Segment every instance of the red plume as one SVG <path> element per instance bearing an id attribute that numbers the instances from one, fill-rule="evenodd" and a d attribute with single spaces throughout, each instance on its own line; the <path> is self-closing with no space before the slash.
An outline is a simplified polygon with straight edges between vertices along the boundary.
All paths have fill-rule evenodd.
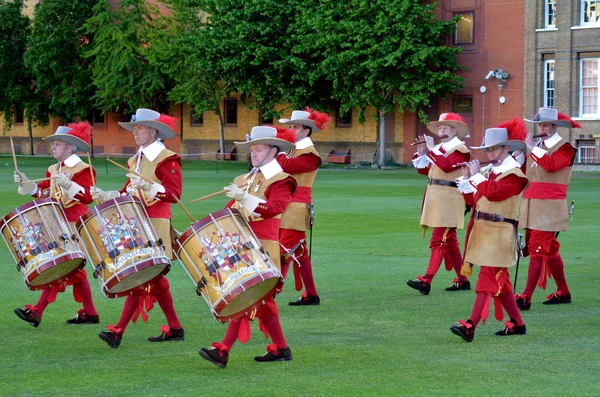
<path id="1" fill-rule="evenodd" d="M 307 106 L 304 110 L 310 113 L 309 119 L 315 121 L 315 125 L 321 130 L 326 130 L 327 128 L 327 123 L 331 122 L 332 119 L 328 114 L 312 110 L 308 107 Z"/>
<path id="2" fill-rule="evenodd" d="M 496 128 L 503 128 L 507 129 L 508 133 L 508 140 L 513 140 L 524 141 L 527 136 L 528 132 L 526 124 L 522 119 L 516 117 L 511 120 L 505 121 L 499 124 Z"/>
<path id="3" fill-rule="evenodd" d="M 563 113 L 559 112 L 558 113 L 558 120 L 566 120 L 570 122 L 572 126 L 572 128 L 581 129 L 582 127 L 580 124 L 573 120 L 567 115 Z"/>
<path id="4" fill-rule="evenodd" d="M 92 126 L 87 122 L 80 122 L 78 123 L 72 123 L 67 126 L 72 129 L 68 132 L 68 134 L 76 137 L 84 141 L 89 145 L 91 144 L 91 134 Z"/>
<path id="5" fill-rule="evenodd" d="M 277 129 L 277 133 L 276 138 L 288 141 L 289 142 L 295 144 L 296 138 L 296 134 L 294 130 L 284 128 L 280 127 L 274 127 Z"/>
<path id="6" fill-rule="evenodd" d="M 159 117 L 156 121 L 160 122 L 167 125 L 168 126 L 172 129 L 175 130 L 175 124 L 176 118 L 166 115 L 161 113 Z"/>

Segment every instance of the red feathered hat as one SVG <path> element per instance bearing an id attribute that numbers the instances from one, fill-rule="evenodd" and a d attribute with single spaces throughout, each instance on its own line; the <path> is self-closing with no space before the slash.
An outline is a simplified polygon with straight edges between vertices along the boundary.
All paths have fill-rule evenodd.
<path id="1" fill-rule="evenodd" d="M 516 117 L 510 120 L 500 123 L 496 128 L 490 128 L 485 131 L 484 139 L 481 146 L 477 147 L 471 147 L 471 149 L 485 149 L 497 146 L 509 146 L 511 150 L 523 150 L 526 146 L 524 141 L 528 133 L 526 125 L 522 119 Z"/>
<path id="2" fill-rule="evenodd" d="M 73 123 L 66 126 L 59 126 L 53 135 L 43 138 L 45 141 L 52 142 L 56 140 L 63 141 L 70 145 L 74 145 L 79 151 L 86 152 L 90 152 L 91 140 L 91 132 L 92 128 L 90 124 L 86 122 L 82 122 L 78 123 Z"/>
<path id="3" fill-rule="evenodd" d="M 175 118 L 164 114 L 162 114 L 150 109 L 137 109 L 136 113 L 132 117 L 130 123 L 122 122 L 117 123 L 122 127 L 133 132 L 135 125 L 141 125 L 156 129 L 157 131 L 157 138 L 162 139 L 170 139 L 175 137 Z"/>
<path id="4" fill-rule="evenodd" d="M 463 139 L 469 135 L 469 129 L 463 118 L 459 115 L 455 113 L 444 113 L 439 116 L 439 120 L 431 122 L 427 124 L 427 129 L 432 132 L 437 133 L 438 126 L 445 125 L 453 126 L 456 130 L 456 134 L 459 139 Z"/>
<path id="5" fill-rule="evenodd" d="M 325 113 L 320 112 L 312 110 L 308 107 L 306 107 L 305 110 L 297 110 L 293 111 L 291 116 L 288 120 L 287 118 L 279 119 L 279 122 L 285 124 L 298 124 L 310 127 L 312 132 L 323 130 L 327 129 L 327 124 L 332 120 L 330 116 Z"/>
<path id="6" fill-rule="evenodd" d="M 560 127 L 582 128 L 582 126 L 578 123 L 573 120 L 567 115 L 558 111 L 557 109 L 551 108 L 540 108 L 537 113 L 532 120 L 525 120 L 536 124 L 545 123 L 555 124 Z"/>

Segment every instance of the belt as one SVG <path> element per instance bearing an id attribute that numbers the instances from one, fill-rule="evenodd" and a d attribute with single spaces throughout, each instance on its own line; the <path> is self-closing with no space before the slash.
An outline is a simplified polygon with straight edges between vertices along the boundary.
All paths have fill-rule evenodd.
<path id="1" fill-rule="evenodd" d="M 498 214 L 492 213 L 488 213 L 477 210 L 476 210 L 474 214 L 475 219 L 479 219 L 484 220 L 495 222 L 503 222 L 511 224 L 515 226 L 519 225 L 518 224 L 518 220 L 516 219 L 506 218 Z"/>
<path id="2" fill-rule="evenodd" d="M 439 185 L 457 188 L 458 187 L 457 183 L 440 179 L 435 179 L 429 178 L 428 184 L 431 185 Z"/>

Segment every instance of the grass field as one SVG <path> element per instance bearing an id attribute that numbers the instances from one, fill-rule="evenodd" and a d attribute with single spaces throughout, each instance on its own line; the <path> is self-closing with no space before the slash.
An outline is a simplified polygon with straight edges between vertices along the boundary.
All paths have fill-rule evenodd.
<path id="1" fill-rule="evenodd" d="M 269 396 L 294 395 L 475 395 L 600 395 L 600 309 L 598 304 L 600 220 L 600 180 L 598 174 L 574 176 L 569 189 L 569 200 L 574 199 L 576 211 L 569 231 L 559 235 L 573 299 L 572 305 L 545 306 L 541 304 L 547 294 L 554 291 L 554 282 L 549 280 L 547 291 L 536 290 L 531 311 L 523 313 L 528 335 L 502 339 L 492 334 L 504 326 L 493 319 L 493 311 L 487 324 L 479 326 L 473 343 L 466 343 L 448 331 L 453 322 L 469 316 L 475 296 L 474 292 L 444 292 L 454 277 L 441 269 L 427 297 L 406 286 L 406 281 L 424 272 L 428 258 L 428 237 L 422 241 L 418 219 L 425 179 L 412 170 L 384 171 L 321 169 L 313 190 L 317 215 L 313 243 L 313 260 L 316 283 L 323 303 L 317 307 L 289 307 L 286 302 L 299 298 L 290 281 L 278 299 L 284 332 L 295 357 L 290 363 L 254 363 L 252 357 L 263 354 L 267 342 L 253 323 L 253 338 L 246 344 L 235 344 L 226 370 L 221 370 L 199 357 L 198 350 L 223 337 L 226 327 L 214 321 L 204 301 L 195 294 L 193 283 L 178 262 L 168 274 L 176 306 L 187 337 L 184 342 L 150 344 L 145 338 L 156 335 L 165 320 L 158 306 L 150 313 L 150 322 L 130 325 L 119 349 L 111 349 L 96 336 L 109 323 L 117 323 L 124 299 L 105 299 L 88 266 L 95 302 L 101 317 L 101 325 L 67 326 L 63 321 L 74 316 L 78 308 L 70 289 L 46 309 L 40 327 L 35 329 L 16 317 L 12 309 L 36 302 L 40 293 L 27 290 L 4 243 L 0 251 L 0 322 L 2 329 L 0 345 L 0 395 L 77 396 L 109 395 L 114 396 L 252 395 Z M 244 170 L 241 164 L 221 164 L 217 174 L 214 163 L 184 162 L 184 202 L 218 190 Z M 0 157 L 1 216 L 29 200 L 17 194 L 12 178 L 13 166 L 11 157 Z M 97 159 L 98 187 L 113 190 L 123 186 L 124 172 L 111 165 L 106 175 L 103 160 Z M 224 207 L 227 197 L 221 196 L 186 207 L 198 219 Z M 19 168 L 32 179 L 42 177 L 51 159 L 19 159 Z M 175 228 L 183 232 L 190 222 L 179 208 L 173 208 Z M 517 290 L 523 290 L 528 260 L 521 264 Z M 465 233 L 460 231 L 461 248 Z"/>

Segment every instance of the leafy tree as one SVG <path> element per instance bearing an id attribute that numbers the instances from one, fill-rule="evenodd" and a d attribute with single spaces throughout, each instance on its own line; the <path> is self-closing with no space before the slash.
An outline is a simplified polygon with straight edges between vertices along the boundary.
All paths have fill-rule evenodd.
<path id="1" fill-rule="evenodd" d="M 32 27 L 32 31 L 28 39 L 28 48 L 25 58 L 26 64 L 31 70 L 36 83 L 36 91 L 38 95 L 46 95 L 50 102 L 49 107 L 51 113 L 64 119 L 70 119 L 76 117 L 87 118 L 91 110 L 89 103 L 94 91 L 91 81 L 91 73 L 89 69 L 89 61 L 82 56 L 85 49 L 91 42 L 91 37 L 85 34 L 82 28 L 85 22 L 92 14 L 91 9 L 96 0 L 73 0 L 69 1 L 55 0 L 45 0 L 36 4 Z"/>
<path id="2" fill-rule="evenodd" d="M 333 82 L 333 97 L 343 103 L 342 112 L 353 106 L 363 110 L 369 105 L 377 110 L 379 125 L 379 151 L 378 162 L 381 167 L 385 160 L 385 112 L 403 111 L 418 112 L 422 120 L 426 117 L 420 107 L 429 105 L 431 96 L 443 97 L 463 87 L 463 79 L 453 72 L 461 69 L 455 57 L 460 48 L 444 46 L 445 38 L 454 32 L 456 21 L 437 21 L 434 12 L 436 4 L 424 4 L 419 0 L 321 0 L 319 12 L 302 19 L 304 23 L 298 25 L 297 36 L 303 37 L 301 51 L 318 55 L 321 60 L 318 68 L 325 77 Z M 364 118 L 362 110 L 360 118 Z"/>
<path id="3" fill-rule="evenodd" d="M 153 38 L 157 36 L 156 32 L 166 28 L 160 24 L 159 9 L 145 0 L 122 0 L 114 11 L 109 0 L 98 0 L 93 9 L 93 15 L 85 26 L 86 33 L 94 36 L 94 41 L 86 51 L 86 55 L 91 61 L 92 79 L 97 89 L 93 98 L 97 107 L 104 111 L 118 111 L 121 107 L 127 112 L 133 112 L 136 108 L 146 107 L 156 109 L 166 101 L 170 82 L 169 78 L 162 68 L 164 65 L 149 62 L 149 55 L 153 50 Z"/>

